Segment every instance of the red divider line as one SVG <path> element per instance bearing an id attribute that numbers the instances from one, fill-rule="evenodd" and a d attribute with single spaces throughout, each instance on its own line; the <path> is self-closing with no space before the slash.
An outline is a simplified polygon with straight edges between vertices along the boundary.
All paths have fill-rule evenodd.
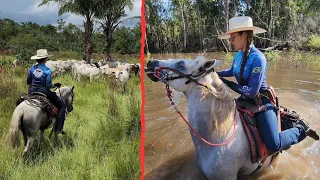
<path id="1" fill-rule="evenodd" d="M 141 5 L 141 37 L 140 44 L 141 42 L 140 55 L 140 62 L 141 66 L 140 73 L 140 79 L 141 95 L 142 99 L 141 112 L 140 118 L 141 126 L 141 131 L 140 138 L 141 136 L 140 145 L 140 162 L 141 174 L 140 179 L 143 180 L 144 180 L 144 142 L 145 136 L 144 138 L 145 126 L 144 107 L 145 103 L 144 90 L 144 76 L 145 58 L 144 54 L 145 40 L 146 31 L 145 18 L 145 12 L 144 10 L 145 0 L 142 0 Z"/>

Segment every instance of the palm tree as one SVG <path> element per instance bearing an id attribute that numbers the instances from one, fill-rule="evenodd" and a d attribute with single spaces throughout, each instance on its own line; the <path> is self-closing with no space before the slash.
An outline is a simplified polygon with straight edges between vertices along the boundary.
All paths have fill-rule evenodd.
<path id="1" fill-rule="evenodd" d="M 83 20 L 85 31 L 84 53 L 84 54 L 86 62 L 90 63 L 91 56 L 93 51 L 92 40 L 93 27 L 94 23 L 94 19 L 96 15 L 100 10 L 101 6 L 98 5 L 98 1 L 96 0 L 42 0 L 42 2 L 38 6 L 47 5 L 51 3 L 57 3 L 59 6 L 58 16 L 69 12 L 84 17 L 84 22 Z"/>

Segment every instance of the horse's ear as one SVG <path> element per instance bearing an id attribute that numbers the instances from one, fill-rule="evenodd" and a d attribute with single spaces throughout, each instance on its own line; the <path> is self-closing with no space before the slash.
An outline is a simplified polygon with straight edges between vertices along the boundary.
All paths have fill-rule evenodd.
<path id="1" fill-rule="evenodd" d="M 75 90 L 74 89 L 74 86 L 72 86 L 71 91 Z"/>
<path id="2" fill-rule="evenodd" d="M 213 59 L 215 60 L 208 60 L 204 63 L 200 69 L 202 71 L 207 71 L 213 68 L 217 68 L 217 67 L 221 66 L 222 62 L 221 60 L 217 60 Z"/>

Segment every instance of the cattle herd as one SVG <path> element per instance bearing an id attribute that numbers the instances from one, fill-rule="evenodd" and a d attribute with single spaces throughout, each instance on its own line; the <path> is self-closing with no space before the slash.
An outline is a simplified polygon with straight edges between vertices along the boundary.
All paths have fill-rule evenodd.
<path id="1" fill-rule="evenodd" d="M 113 61 L 109 62 L 102 60 L 97 63 L 92 62 L 88 65 L 83 59 L 82 61 L 76 60 L 68 60 L 64 61 L 62 60 L 52 61 L 50 60 L 45 63 L 53 72 L 53 76 L 61 74 L 67 71 L 71 72 L 73 80 L 80 81 L 84 77 L 89 77 L 90 83 L 94 80 L 101 78 L 102 80 L 107 78 L 115 82 L 118 87 L 126 91 L 126 85 L 132 73 L 136 76 L 140 76 L 140 71 L 141 67 L 140 63 L 132 64 L 125 62 Z"/>

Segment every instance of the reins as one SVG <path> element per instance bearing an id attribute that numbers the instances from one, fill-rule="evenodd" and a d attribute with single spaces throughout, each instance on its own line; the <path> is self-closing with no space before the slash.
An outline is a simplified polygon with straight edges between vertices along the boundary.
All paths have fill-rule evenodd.
<path id="1" fill-rule="evenodd" d="M 168 81 L 177 79 L 184 78 L 188 79 L 185 84 L 192 82 L 205 87 L 208 89 L 208 86 L 207 86 L 196 81 L 199 77 L 203 77 L 203 76 L 208 74 L 213 71 L 213 69 L 201 73 L 196 76 L 197 78 L 193 78 L 195 77 L 190 74 L 186 75 L 179 71 L 175 69 L 167 67 L 160 67 L 154 69 L 154 76 L 158 78 L 163 81 L 166 85 L 167 96 L 169 99 L 170 103 L 183 120 L 188 126 L 194 134 L 197 137 L 202 141 L 207 144 L 211 146 L 221 146 L 225 145 L 229 143 L 233 140 L 235 136 L 236 120 L 236 107 L 235 107 L 233 120 L 234 118 L 233 131 L 232 136 L 226 141 L 222 143 L 212 143 L 206 140 L 190 125 L 186 119 L 179 110 L 175 103 L 174 104 L 172 93 L 173 91 L 170 90 L 168 83 Z M 180 75 L 175 77 L 171 78 L 167 72 L 167 76 L 161 73 L 162 68 L 163 69 L 164 69 L 172 71 Z"/>

